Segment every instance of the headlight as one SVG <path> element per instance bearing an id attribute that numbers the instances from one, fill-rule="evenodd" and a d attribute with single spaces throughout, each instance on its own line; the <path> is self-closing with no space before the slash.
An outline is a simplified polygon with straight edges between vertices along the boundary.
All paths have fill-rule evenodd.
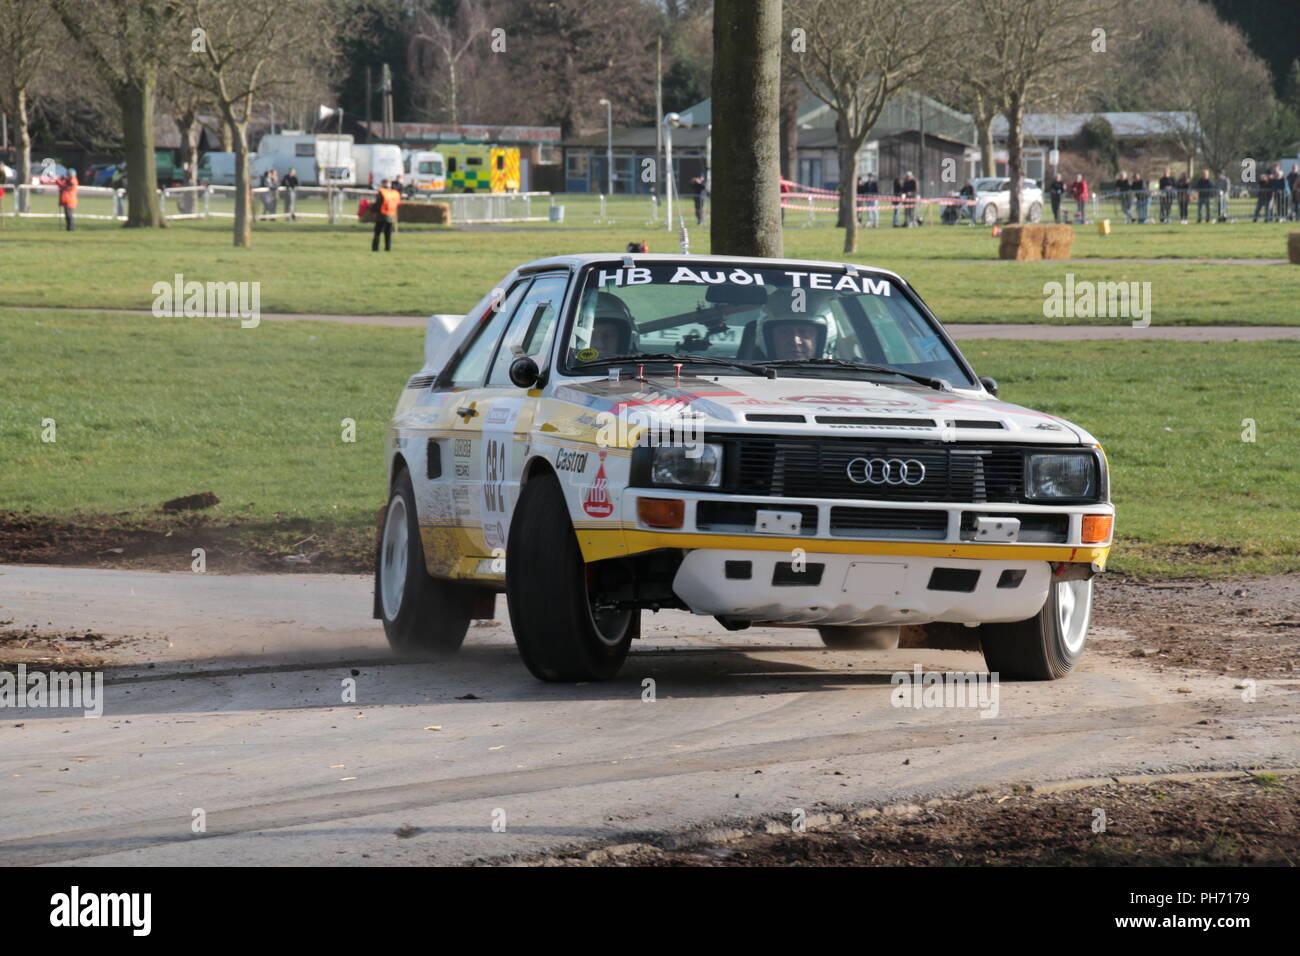
<path id="1" fill-rule="evenodd" d="M 651 476 L 653 484 L 710 487 L 720 486 L 722 473 L 722 446 L 718 444 L 704 444 L 691 447 L 657 447 L 652 449 Z"/>
<path id="2" fill-rule="evenodd" d="M 1078 454 L 1034 454 L 1029 457 L 1027 495 L 1031 498 L 1094 499 L 1098 497 L 1099 488 L 1096 459 L 1092 455 Z"/>

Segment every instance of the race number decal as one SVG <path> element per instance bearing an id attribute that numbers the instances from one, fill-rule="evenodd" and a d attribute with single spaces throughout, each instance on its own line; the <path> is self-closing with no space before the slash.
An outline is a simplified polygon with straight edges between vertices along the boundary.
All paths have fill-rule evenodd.
<path id="1" fill-rule="evenodd" d="M 489 549 L 505 548 L 511 507 L 509 485 L 512 481 L 511 470 L 513 466 L 513 430 L 522 405 L 523 399 L 503 399 L 493 402 L 483 426 L 482 439 L 483 458 L 482 462 L 481 523 L 485 543 Z"/>

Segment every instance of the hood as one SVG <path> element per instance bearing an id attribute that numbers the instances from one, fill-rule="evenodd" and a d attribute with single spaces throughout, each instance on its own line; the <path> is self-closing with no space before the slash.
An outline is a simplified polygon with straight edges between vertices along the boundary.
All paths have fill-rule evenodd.
<path id="1" fill-rule="evenodd" d="M 741 432 L 800 435 L 839 435 L 988 442 L 1095 444 L 1095 439 L 1085 431 L 1059 417 L 998 400 L 982 390 L 966 389 L 946 393 L 922 386 L 881 384 L 861 381 L 784 377 L 773 380 L 747 375 L 698 376 L 683 374 L 679 380 L 671 375 L 648 375 L 645 380 L 562 379 L 554 394 L 556 399 L 596 411 L 633 416 L 641 423 L 683 421 L 713 433 Z"/>

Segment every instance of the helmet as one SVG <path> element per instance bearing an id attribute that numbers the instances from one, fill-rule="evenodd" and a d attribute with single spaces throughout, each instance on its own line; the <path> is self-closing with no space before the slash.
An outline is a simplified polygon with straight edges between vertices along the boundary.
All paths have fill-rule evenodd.
<path id="1" fill-rule="evenodd" d="M 624 354 L 634 350 L 636 335 L 635 321 L 626 304 L 618 296 L 602 291 L 588 291 L 584 297 L 574 332 L 574 350 L 578 351 L 594 347 L 598 338 L 613 336 L 616 342 L 613 349 L 605 348 L 600 351 L 605 354 Z"/>
<path id="2" fill-rule="evenodd" d="M 766 356 L 771 360 L 806 357 L 811 358 L 825 357 L 828 353 L 828 347 L 834 344 L 835 325 L 830 312 L 831 295 L 816 290 L 804 289 L 778 288 L 769 293 L 765 316 L 760 317 L 757 332 Z M 800 347 L 794 344 L 797 338 L 807 343 Z M 806 354 L 792 354 L 792 350 L 801 351 Z"/>

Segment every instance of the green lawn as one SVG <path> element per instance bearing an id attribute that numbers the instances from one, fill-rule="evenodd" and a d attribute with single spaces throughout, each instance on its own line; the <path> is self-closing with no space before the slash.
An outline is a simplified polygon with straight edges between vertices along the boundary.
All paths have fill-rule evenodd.
<path id="1" fill-rule="evenodd" d="M 599 224 L 595 197 L 561 196 L 567 223 L 484 228 L 407 227 L 396 237 L 393 254 L 371 254 L 367 229 L 354 223 L 331 227 L 321 222 L 257 223 L 252 250 L 231 248 L 228 220 L 180 221 L 165 230 L 131 231 L 109 221 L 84 221 L 75 233 L 61 232 L 56 221 L 5 218 L 0 234 L 0 307 L 49 305 L 146 309 L 153 303 L 152 286 L 181 272 L 187 279 L 260 282 L 263 311 L 418 315 L 465 310 L 518 262 L 565 252 L 622 250 L 630 240 L 647 240 L 652 251 L 678 251 L 676 234 L 648 224 L 650 200 L 619 199 L 608 206 L 614 224 Z M 864 230 L 855 260 L 894 269 L 910 281 L 945 322 L 1043 322 L 1044 283 L 1063 282 L 1070 272 L 1076 280 L 1151 282 L 1152 324 L 1300 324 L 1300 270 L 1286 265 L 1189 263 L 1195 257 L 1265 259 L 1285 256 L 1286 235 L 1296 224 L 1241 224 L 1204 226 L 1118 226 L 1112 237 L 1100 237 L 1091 226 L 1076 230 L 1076 261 L 1020 264 L 996 260 L 996 243 L 986 228 L 965 226 Z M 801 228 L 802 217 L 790 215 L 785 234 L 786 253 L 795 258 L 841 259 L 842 234 L 825 219 L 815 228 Z M 708 252 L 708 227 L 691 227 L 691 251 Z M 1107 257 L 1168 259 L 1155 263 L 1089 261 Z M 1126 323 L 1125 319 L 1054 319 L 1058 322 Z"/>
<path id="2" fill-rule="evenodd" d="M 382 431 L 405 379 L 420 365 L 420 331 L 320 323 L 264 323 L 255 329 L 240 329 L 236 320 L 195 320 L 0 309 L 5 374 L 0 380 L 0 506 L 52 515 L 129 513 L 143 517 L 169 497 L 211 490 L 222 499 L 215 516 L 266 524 L 298 518 L 320 528 L 368 529 L 383 498 Z M 979 372 L 999 378 L 1006 399 L 1066 415 L 1094 432 L 1108 448 L 1120 534 L 1113 567 L 1130 572 L 1216 574 L 1300 570 L 1300 420 L 1290 388 L 1300 361 L 1300 343 L 1032 343 L 977 340 L 963 345 Z M 57 442 L 41 442 L 41 422 L 50 417 L 57 423 Z M 342 419 L 356 419 L 356 443 L 341 441 Z M 1256 422 L 1256 442 L 1240 441 L 1245 418 Z"/>

